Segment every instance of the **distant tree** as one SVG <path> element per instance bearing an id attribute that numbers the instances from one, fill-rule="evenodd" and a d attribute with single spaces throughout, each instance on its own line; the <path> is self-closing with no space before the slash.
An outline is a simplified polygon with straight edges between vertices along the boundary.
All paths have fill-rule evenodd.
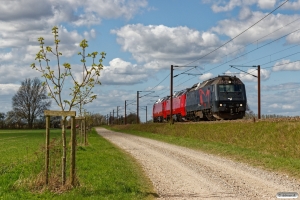
<path id="1" fill-rule="evenodd" d="M 34 120 L 39 116 L 43 114 L 44 110 L 46 110 L 50 108 L 51 104 L 51 102 L 48 97 L 47 94 L 46 86 L 42 84 L 42 83 L 38 78 L 34 78 L 33 80 L 29 78 L 22 82 L 20 87 L 16 94 L 13 96 L 12 100 L 12 104 L 13 112 L 22 119 L 26 120 L 28 124 L 28 128 L 32 128 L 33 126 Z"/>
<path id="2" fill-rule="evenodd" d="M 134 113 L 130 113 L 128 116 L 127 114 L 126 121 L 128 124 L 133 124 L 138 123 L 136 121 L 137 115 Z M 140 122 L 140 117 L 139 120 Z"/>
<path id="3" fill-rule="evenodd" d="M 106 124 L 106 116 L 102 115 L 98 113 L 94 114 L 92 114 L 90 115 L 91 121 L 91 125 L 93 126 L 97 126 L 101 125 Z"/>
<path id="4" fill-rule="evenodd" d="M 251 110 L 249 105 L 247 103 L 246 108 L 246 110 L 245 117 L 243 118 L 247 119 L 251 119 L 256 117 L 255 113 Z"/>
<path id="5" fill-rule="evenodd" d="M 61 119 L 62 121 L 61 116 L 51 116 L 50 119 L 50 123 L 52 128 L 61 128 Z"/>
<path id="6" fill-rule="evenodd" d="M 5 120 L 5 124 L 6 124 L 8 128 L 23 128 L 23 127 L 25 124 L 24 120 L 18 115 L 14 111 L 11 111 L 7 112 Z"/>
<path id="7" fill-rule="evenodd" d="M 0 113 L 0 122 L 1 128 L 4 128 L 5 124 L 5 115 L 6 117 L 5 113 Z"/>

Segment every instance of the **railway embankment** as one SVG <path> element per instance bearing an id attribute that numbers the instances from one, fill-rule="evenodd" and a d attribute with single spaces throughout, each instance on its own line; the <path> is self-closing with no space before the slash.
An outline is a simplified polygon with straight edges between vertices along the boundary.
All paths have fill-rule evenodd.
<path id="1" fill-rule="evenodd" d="M 111 125 L 109 128 L 114 130 L 150 138 L 190 148 L 204 151 L 205 152 L 222 156 L 258 167 L 300 180 L 300 117 L 258 120 L 246 120 L 224 121 L 209 122 L 189 123 L 176 123 L 172 125 L 165 123 L 136 124 L 124 125 Z"/>

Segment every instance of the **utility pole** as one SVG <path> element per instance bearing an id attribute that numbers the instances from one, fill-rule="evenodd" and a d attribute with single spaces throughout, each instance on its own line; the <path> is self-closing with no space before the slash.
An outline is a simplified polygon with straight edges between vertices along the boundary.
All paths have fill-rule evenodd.
<path id="1" fill-rule="evenodd" d="M 245 71 L 241 70 L 236 67 L 235 67 L 232 65 L 230 66 L 241 71 L 247 74 L 252 75 L 252 76 L 257 78 L 258 82 L 258 119 L 261 119 L 261 82 L 260 69 L 260 65 L 254 66 L 251 67 L 258 67 L 257 68 L 257 72 L 258 70 L 257 76 L 256 76 Z M 250 66 L 238 66 L 241 67 L 250 67 Z"/>
<path id="2" fill-rule="evenodd" d="M 173 107 L 173 65 L 171 65 L 171 69 L 170 82 L 170 124 L 173 124 L 173 111 L 172 113 Z"/>
<path id="3" fill-rule="evenodd" d="M 113 111 L 113 115 L 112 124 L 114 124 L 114 109 Z"/>
<path id="4" fill-rule="evenodd" d="M 110 111 L 109 123 L 110 126 L 111 124 L 112 121 L 111 120 L 111 113 Z"/>
<path id="5" fill-rule="evenodd" d="M 137 122 L 139 125 L 139 100 L 140 96 L 139 98 L 139 92 L 143 92 L 154 93 L 154 91 L 137 91 Z M 145 95 L 143 96 L 145 96 L 149 95 L 147 94 Z"/>
<path id="6" fill-rule="evenodd" d="M 119 124 L 119 120 L 118 115 L 119 106 L 117 106 L 117 124 Z"/>
<path id="7" fill-rule="evenodd" d="M 147 105 L 146 107 L 146 124 L 147 122 Z"/>
<path id="8" fill-rule="evenodd" d="M 258 119 L 261 119 L 261 90 L 260 86 L 261 88 L 260 84 L 260 80 L 261 82 L 260 77 L 260 65 L 256 66 L 258 67 L 258 77 L 257 75 L 258 81 Z"/>
<path id="9" fill-rule="evenodd" d="M 126 126 L 127 122 L 126 109 L 126 99 L 125 102 L 125 116 L 124 123 Z"/>
<path id="10" fill-rule="evenodd" d="M 137 91 L 137 116 L 136 121 L 138 125 L 139 123 L 139 91 Z"/>

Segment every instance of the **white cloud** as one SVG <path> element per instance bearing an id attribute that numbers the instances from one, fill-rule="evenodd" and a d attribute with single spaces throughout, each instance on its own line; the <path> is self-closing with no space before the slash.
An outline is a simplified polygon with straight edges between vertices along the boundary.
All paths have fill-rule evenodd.
<path id="1" fill-rule="evenodd" d="M 300 42 L 300 34 L 299 32 L 295 32 L 287 36 L 286 40 L 287 44 L 299 44 Z"/>
<path id="2" fill-rule="evenodd" d="M 18 84 L 0 84 L 0 94 L 3 95 L 12 95 L 16 93 L 20 87 L 20 85 Z"/>
<path id="3" fill-rule="evenodd" d="M 237 44 L 243 45 L 255 42 L 256 43 L 261 43 L 265 41 L 272 40 L 276 39 L 290 33 L 292 31 L 299 29 L 298 24 L 290 22 L 296 21 L 300 17 L 296 15 L 288 15 L 280 14 L 272 15 L 272 14 L 254 26 L 238 37 L 233 41 L 236 45 Z M 248 28 L 263 18 L 267 14 L 260 12 L 254 12 L 251 14 L 247 14 L 251 17 L 246 17 L 241 20 L 233 19 L 227 19 L 219 21 L 218 25 L 210 30 L 220 35 L 225 35 L 229 38 L 233 38 L 240 34 L 240 33 Z M 299 43 L 299 37 L 296 33 L 291 35 L 287 38 L 287 42 L 292 43 Z M 292 23 L 290 25 L 286 26 L 288 23 Z M 287 26 L 285 28 L 281 27 Z"/>
<path id="4" fill-rule="evenodd" d="M 97 0 L 90 0 L 86 2 L 78 1 L 83 3 L 81 4 L 86 6 L 85 7 L 86 14 L 95 13 L 98 15 L 102 18 L 117 18 L 124 17 L 127 19 L 131 19 L 141 8 L 145 8 L 147 5 L 147 1 L 145 0 L 112 0 L 108 1 L 102 0 L 101 1 Z"/>
<path id="5" fill-rule="evenodd" d="M 274 8 L 276 1 L 277 0 L 258 0 L 258 6 L 262 9 L 270 9 Z"/>
<path id="6" fill-rule="evenodd" d="M 298 10 L 300 9 L 300 0 L 297 0 L 293 2 L 291 1 L 289 1 L 286 3 L 285 4 L 282 8 L 283 9 Z"/>
<path id="7" fill-rule="evenodd" d="M 149 90 L 158 91 L 165 90 L 169 90 L 171 89 L 167 86 L 159 85 L 154 88 L 152 87 L 147 87 L 146 91 Z"/>
<path id="8" fill-rule="evenodd" d="M 211 73 L 206 73 L 202 75 L 198 78 L 203 81 L 204 81 L 214 77 L 215 76 Z"/>
<path id="9" fill-rule="evenodd" d="M 228 75 L 233 75 L 233 74 L 238 77 L 244 82 L 257 82 L 257 78 L 258 72 L 256 68 L 251 68 L 247 70 L 247 73 L 241 72 L 236 72 L 226 71 L 225 74 Z M 271 71 L 269 71 L 265 69 L 261 69 L 260 72 L 260 77 L 262 81 L 264 81 L 270 78 Z"/>
<path id="10" fill-rule="evenodd" d="M 239 19 L 241 20 L 245 20 L 246 18 L 250 18 L 252 16 L 252 12 L 248 7 L 244 7 L 240 10 L 239 15 Z"/>
<path id="11" fill-rule="evenodd" d="M 276 1 L 277 0 L 239 0 L 219 1 L 208 1 L 203 0 L 204 3 L 211 3 L 212 5 L 211 7 L 214 12 L 229 12 L 238 7 L 244 7 L 254 5 L 261 9 L 271 9 L 275 7 Z M 286 9 L 290 8 L 291 10 L 292 5 L 295 6 L 299 6 L 299 2 L 292 2 L 294 3 L 290 3 L 285 6 Z"/>
<path id="12" fill-rule="evenodd" d="M 102 84 L 109 85 L 115 85 L 134 84 L 141 83 L 147 80 L 149 75 L 148 74 L 146 70 L 141 66 L 127 62 L 119 58 L 116 58 L 109 62 L 109 66 L 104 66 L 104 68 L 101 72 L 100 80 Z"/>
<path id="13" fill-rule="evenodd" d="M 204 56 L 219 46 L 221 42 L 216 35 L 210 32 L 201 32 L 181 26 L 177 27 L 169 27 L 162 25 L 153 25 L 145 26 L 141 24 L 136 24 L 134 25 L 127 25 L 119 29 L 110 31 L 118 36 L 117 41 L 122 47 L 123 50 L 130 52 L 135 60 L 140 63 L 144 63 L 147 68 L 157 69 L 162 68 L 169 68 L 171 64 L 183 65 L 196 60 L 203 56 L 206 58 L 201 59 L 201 63 L 214 62 L 218 62 L 228 52 L 228 48 L 233 50 L 239 47 L 231 44 L 218 50 L 218 54 L 213 54 L 206 56 Z"/>
<path id="14" fill-rule="evenodd" d="M 19 83 L 27 78 L 29 78 L 40 77 L 41 75 L 34 70 L 31 69 L 29 65 L 27 66 L 22 65 L 22 66 L 15 65 L 11 65 L 7 64 L 8 65 L 0 65 L 0 76 L 1 74 L 0 84 L 13 83 Z"/>
<path id="15" fill-rule="evenodd" d="M 0 53 L 0 61 L 4 62 L 3 61 L 11 60 L 13 56 L 12 53 L 13 52 L 10 52 L 6 53 Z"/>
<path id="16" fill-rule="evenodd" d="M 293 62 L 289 60 L 281 60 L 283 61 L 276 62 L 272 69 L 274 71 L 296 71 L 300 70 L 300 62 Z"/>
<path id="17" fill-rule="evenodd" d="M 213 4 L 212 6 L 212 10 L 215 12 L 225 12 L 233 10 L 234 8 L 242 5 L 242 1 L 240 0 L 230 0 L 226 5 L 226 3 L 222 5 L 220 5 L 220 1 L 217 1 L 219 2 Z M 222 4 L 224 2 L 223 0 Z"/>
<path id="18" fill-rule="evenodd" d="M 291 105 L 282 105 L 282 109 L 285 110 L 291 110 L 295 108 L 295 106 Z"/>

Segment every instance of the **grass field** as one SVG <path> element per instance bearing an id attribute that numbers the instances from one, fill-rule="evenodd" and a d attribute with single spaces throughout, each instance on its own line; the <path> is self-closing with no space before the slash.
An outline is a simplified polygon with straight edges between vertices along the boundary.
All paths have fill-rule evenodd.
<path id="1" fill-rule="evenodd" d="M 38 188 L 39 184 L 38 180 L 43 180 L 40 174 L 43 170 L 44 163 L 43 146 L 45 139 L 45 130 L 0 130 L 0 153 L 1 157 L 0 162 L 0 200 L 29 199 L 153 199 L 154 194 L 150 181 L 144 175 L 139 165 L 128 155 L 122 152 L 117 148 L 109 143 L 98 135 L 94 130 L 89 134 L 88 139 L 89 145 L 85 147 L 81 146 L 77 146 L 76 169 L 80 186 L 64 192 L 52 192 L 47 188 Z M 59 129 L 51 130 L 51 137 L 59 141 L 61 133 Z M 52 152 L 52 156 L 50 159 L 50 163 L 60 160 L 59 153 Z M 52 169 L 52 173 L 54 173 L 55 169 Z M 69 131 L 67 134 L 69 139 Z"/>
<path id="2" fill-rule="evenodd" d="M 109 128 L 114 130 L 133 134 L 151 138 L 191 148 L 198 149 L 211 153 L 224 156 L 272 171 L 276 171 L 282 173 L 287 174 L 300 180 L 300 120 L 294 121 L 278 121 L 274 122 L 270 121 L 248 122 L 236 122 L 208 123 L 186 124 L 176 124 L 172 125 L 166 124 L 145 124 L 137 125 L 133 124 L 129 125 L 115 125 Z"/>

